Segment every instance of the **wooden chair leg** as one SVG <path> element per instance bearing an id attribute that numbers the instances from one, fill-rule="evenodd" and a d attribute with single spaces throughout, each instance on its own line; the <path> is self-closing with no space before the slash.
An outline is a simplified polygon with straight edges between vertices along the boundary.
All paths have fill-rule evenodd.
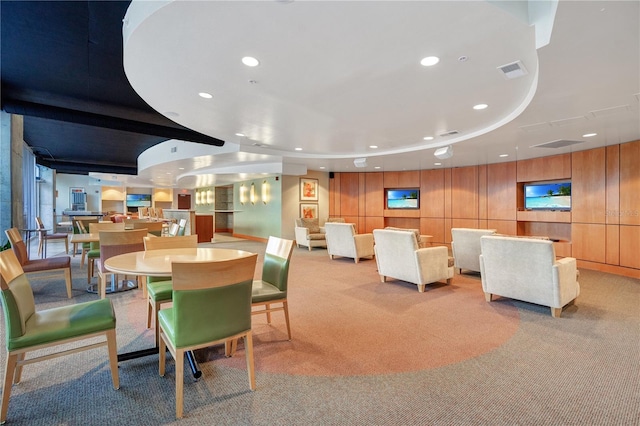
<path id="1" fill-rule="evenodd" d="M 68 237 L 64 239 L 65 243 L 65 253 L 68 254 L 69 252 L 69 246 Z"/>
<path id="2" fill-rule="evenodd" d="M 487 302 L 491 302 L 492 300 L 492 294 L 490 293 L 486 293 L 485 291 L 484 295 L 485 293 L 485 299 Z"/>
<path id="3" fill-rule="evenodd" d="M 119 380 L 118 367 L 117 352 L 116 333 L 115 329 L 106 332 L 109 360 L 113 386 L 115 390 L 119 389 Z"/>
<path id="4" fill-rule="evenodd" d="M 418 290 L 420 293 L 424 293 L 426 285 L 427 284 L 418 284 Z"/>
<path id="5" fill-rule="evenodd" d="M 286 300 L 281 303 L 283 303 L 283 307 L 285 318 L 288 335 L 288 340 L 291 341 L 292 339 L 290 325 L 289 318 L 288 303 Z"/>
<path id="6" fill-rule="evenodd" d="M 72 282 L 71 269 L 70 267 L 66 269 L 65 270 L 65 276 L 66 286 L 68 298 L 72 298 Z"/>
<path id="7" fill-rule="evenodd" d="M 176 383 L 175 387 L 176 395 L 176 418 L 178 419 L 183 417 L 183 401 L 184 361 L 185 351 L 176 348 L 175 360 L 175 377 Z"/>
<path id="8" fill-rule="evenodd" d="M 271 324 L 271 305 L 268 303 L 266 303 L 265 306 L 265 311 L 267 319 L 267 323 L 270 324 Z"/>
<path id="9" fill-rule="evenodd" d="M 552 317 L 556 318 L 560 318 L 562 312 L 562 308 L 558 308 L 550 307 L 551 311 Z"/>
<path id="10" fill-rule="evenodd" d="M 5 363 L 5 378 L 3 386 L 2 399 L 0 407 L 0 423 L 5 423 L 7 416 L 8 406 L 14 378 L 14 376 L 18 359 L 18 355 L 9 353 L 7 356 Z"/>
<path id="11" fill-rule="evenodd" d="M 256 389 L 255 377 L 254 366 L 253 347 L 252 336 L 252 332 L 248 331 L 244 338 L 245 348 L 245 352 L 247 367 L 248 376 L 249 380 L 250 388 L 252 391 Z"/>

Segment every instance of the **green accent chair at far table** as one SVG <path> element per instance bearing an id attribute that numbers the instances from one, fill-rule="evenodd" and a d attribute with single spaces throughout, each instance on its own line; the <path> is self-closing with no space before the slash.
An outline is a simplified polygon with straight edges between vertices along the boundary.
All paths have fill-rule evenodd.
<path id="1" fill-rule="evenodd" d="M 20 382 L 23 366 L 69 354 L 107 345 L 113 388 L 119 389 L 119 381 L 117 359 L 116 324 L 115 314 L 110 299 L 104 299 L 36 311 L 33 293 L 29 282 L 14 252 L 7 250 L 0 253 L 0 290 L 5 322 L 7 354 L 0 412 L 0 423 L 6 422 L 12 384 Z M 46 354 L 26 359 L 27 352 L 80 341 L 84 339 L 91 339 L 90 343 L 82 345 L 75 343 L 73 348 Z M 104 336 L 104 340 L 97 342 L 95 338 Z"/>
<path id="2" fill-rule="evenodd" d="M 158 322 L 160 333 L 159 356 L 159 375 L 164 376 L 165 372 L 166 350 L 168 348 L 175 362 L 176 418 L 181 418 L 183 414 L 184 360 L 185 352 L 224 343 L 226 351 L 230 342 L 243 336 L 250 389 L 255 391 L 255 381 L 251 324 L 251 289 L 256 263 L 257 253 L 249 256 L 229 260 L 194 263 L 172 262 L 173 293 L 173 306 L 159 311 Z"/>
<path id="3" fill-rule="evenodd" d="M 264 309 L 253 310 L 251 315 L 266 314 L 268 323 L 271 324 L 271 312 L 284 311 L 288 336 L 288 340 L 291 340 L 291 333 L 288 308 L 287 295 L 288 276 L 291 257 L 295 241 L 269 236 L 265 253 L 261 279 L 253 281 L 252 292 L 252 307 L 264 307 Z M 271 304 L 277 304 L 277 307 L 272 307 Z"/>

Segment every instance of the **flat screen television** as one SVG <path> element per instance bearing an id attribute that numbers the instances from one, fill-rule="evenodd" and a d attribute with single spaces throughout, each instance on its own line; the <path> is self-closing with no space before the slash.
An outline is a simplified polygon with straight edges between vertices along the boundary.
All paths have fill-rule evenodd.
<path id="1" fill-rule="evenodd" d="M 571 210 L 571 181 L 563 182 L 539 183 L 524 184 L 525 198 L 525 210 L 563 210 L 567 211 Z"/>
<path id="2" fill-rule="evenodd" d="M 420 205 L 420 190 L 415 188 L 411 189 L 385 189 L 385 205 L 386 209 L 419 209 Z"/>
<path id="3" fill-rule="evenodd" d="M 126 207 L 151 207 L 151 194 L 126 194 Z"/>

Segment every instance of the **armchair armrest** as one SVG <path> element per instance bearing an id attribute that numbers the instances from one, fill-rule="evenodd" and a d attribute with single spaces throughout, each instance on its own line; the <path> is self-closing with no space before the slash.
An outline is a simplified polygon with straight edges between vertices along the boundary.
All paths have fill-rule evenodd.
<path id="1" fill-rule="evenodd" d="M 445 277 L 448 279 L 453 277 L 453 267 L 449 267 L 449 262 L 448 249 L 443 246 L 420 248 L 414 252 L 422 278 L 426 282 L 433 282 L 441 279 Z"/>
<path id="2" fill-rule="evenodd" d="M 367 234 L 358 234 L 354 235 L 354 239 L 356 247 L 356 252 L 362 256 L 368 256 L 373 255 L 374 238 L 372 232 Z"/>
<path id="3" fill-rule="evenodd" d="M 579 294 L 579 285 L 577 281 L 577 263 L 575 258 L 566 257 L 556 261 L 553 266 L 553 278 L 556 284 L 554 287 L 554 300 L 556 300 L 559 305 L 555 307 L 561 307 L 578 296 Z"/>

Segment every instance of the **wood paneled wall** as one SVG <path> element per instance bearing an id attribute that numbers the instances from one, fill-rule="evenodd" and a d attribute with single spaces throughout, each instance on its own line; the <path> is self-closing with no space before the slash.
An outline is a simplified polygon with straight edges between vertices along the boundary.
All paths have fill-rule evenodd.
<path id="1" fill-rule="evenodd" d="M 577 257 L 580 267 L 602 270 L 640 278 L 640 192 L 640 141 L 601 148 L 527 160 L 457 168 L 399 172 L 334 173 L 329 189 L 330 217 L 344 217 L 347 222 L 356 224 L 359 233 L 387 226 L 418 228 L 422 234 L 432 235 L 434 243 L 448 245 L 451 241 L 451 227 L 464 227 L 496 229 L 499 233 L 515 235 L 544 235 L 561 240 L 556 246 L 557 255 Z M 523 212 L 523 186 L 525 182 L 572 179 L 572 212 Z M 384 210 L 384 188 L 412 188 L 421 188 L 420 210 Z"/>

